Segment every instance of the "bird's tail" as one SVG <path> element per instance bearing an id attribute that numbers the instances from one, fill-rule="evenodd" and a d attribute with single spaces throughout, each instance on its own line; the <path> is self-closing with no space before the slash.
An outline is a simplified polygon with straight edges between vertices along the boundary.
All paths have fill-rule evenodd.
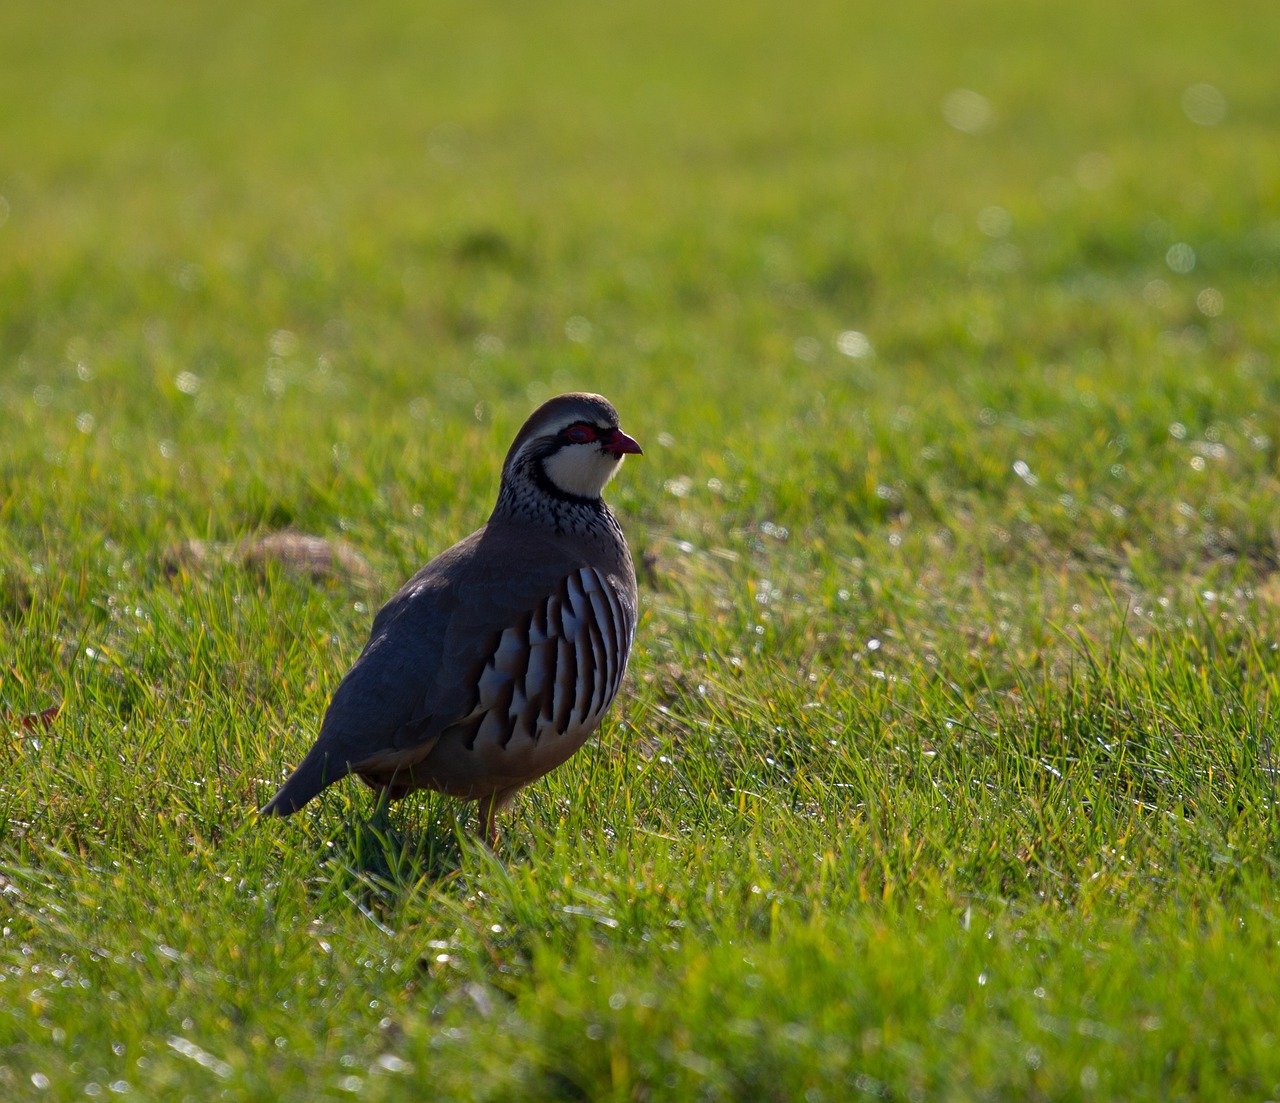
<path id="1" fill-rule="evenodd" d="M 308 754 L 268 803 L 260 809 L 260 816 L 288 816 L 298 811 L 330 784 L 350 773 L 350 765 L 344 762 L 335 761 L 326 750 L 316 745 Z"/>

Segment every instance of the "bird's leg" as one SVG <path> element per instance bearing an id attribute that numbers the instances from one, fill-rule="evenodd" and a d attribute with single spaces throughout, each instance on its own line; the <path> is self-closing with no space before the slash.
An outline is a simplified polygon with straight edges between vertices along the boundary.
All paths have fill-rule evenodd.
<path id="1" fill-rule="evenodd" d="M 496 851 L 500 838 L 497 822 L 497 815 L 499 804 L 497 793 L 487 797 L 481 798 L 478 803 L 479 818 L 478 825 L 478 836 L 492 849 Z"/>
<path id="2" fill-rule="evenodd" d="M 513 785 L 482 798 L 478 801 L 479 815 L 478 832 L 490 848 L 496 850 L 500 839 L 500 834 L 497 822 L 497 814 L 510 804 L 521 787 L 520 785 Z"/>

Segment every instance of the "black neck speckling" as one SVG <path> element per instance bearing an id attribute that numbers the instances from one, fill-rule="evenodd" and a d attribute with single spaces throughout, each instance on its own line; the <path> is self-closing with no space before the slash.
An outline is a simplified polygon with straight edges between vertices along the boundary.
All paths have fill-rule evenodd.
<path id="1" fill-rule="evenodd" d="M 557 533 L 599 537 L 606 536 L 621 538 L 621 529 L 602 497 L 591 498 L 570 493 L 557 486 L 547 474 L 539 457 L 530 457 L 504 473 L 498 499 L 493 512 L 493 518 L 529 521 L 547 526 Z"/>

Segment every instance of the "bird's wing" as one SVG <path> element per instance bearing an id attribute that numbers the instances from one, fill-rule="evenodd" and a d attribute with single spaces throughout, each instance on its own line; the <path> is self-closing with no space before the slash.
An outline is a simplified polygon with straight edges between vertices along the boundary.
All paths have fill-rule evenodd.
<path id="1" fill-rule="evenodd" d="M 377 615 L 368 643 L 335 692 L 314 746 L 263 812 L 283 815 L 297 810 L 329 784 L 365 765 L 406 765 L 424 756 L 444 729 L 465 716 L 475 704 L 479 674 L 502 632 L 544 600 L 577 562 L 562 546 L 538 531 L 491 524 L 434 559 L 405 584 Z"/>
<path id="2" fill-rule="evenodd" d="M 443 658 L 425 705 L 440 723 L 433 735 L 468 715 L 477 704 L 479 677 L 487 661 L 491 659 L 503 633 L 541 608 L 569 574 L 586 564 L 580 555 L 538 529 L 509 525 L 492 526 L 488 535 L 501 548 L 517 547 L 502 554 L 476 554 L 472 567 L 458 583 L 455 604 L 443 638 Z"/>

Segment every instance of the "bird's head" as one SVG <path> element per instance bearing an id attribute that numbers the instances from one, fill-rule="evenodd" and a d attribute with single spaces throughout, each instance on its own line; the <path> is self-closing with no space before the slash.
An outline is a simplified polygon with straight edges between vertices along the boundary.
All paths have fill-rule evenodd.
<path id="1" fill-rule="evenodd" d="M 618 414 L 610 402 L 601 396 L 587 393 L 570 393 L 557 396 L 540 405 L 528 418 L 511 445 L 503 469 L 504 491 L 527 482 L 528 489 L 560 501 L 580 504 L 599 501 L 606 485 L 617 472 L 626 454 L 642 455 L 641 446 L 620 428 Z"/>

